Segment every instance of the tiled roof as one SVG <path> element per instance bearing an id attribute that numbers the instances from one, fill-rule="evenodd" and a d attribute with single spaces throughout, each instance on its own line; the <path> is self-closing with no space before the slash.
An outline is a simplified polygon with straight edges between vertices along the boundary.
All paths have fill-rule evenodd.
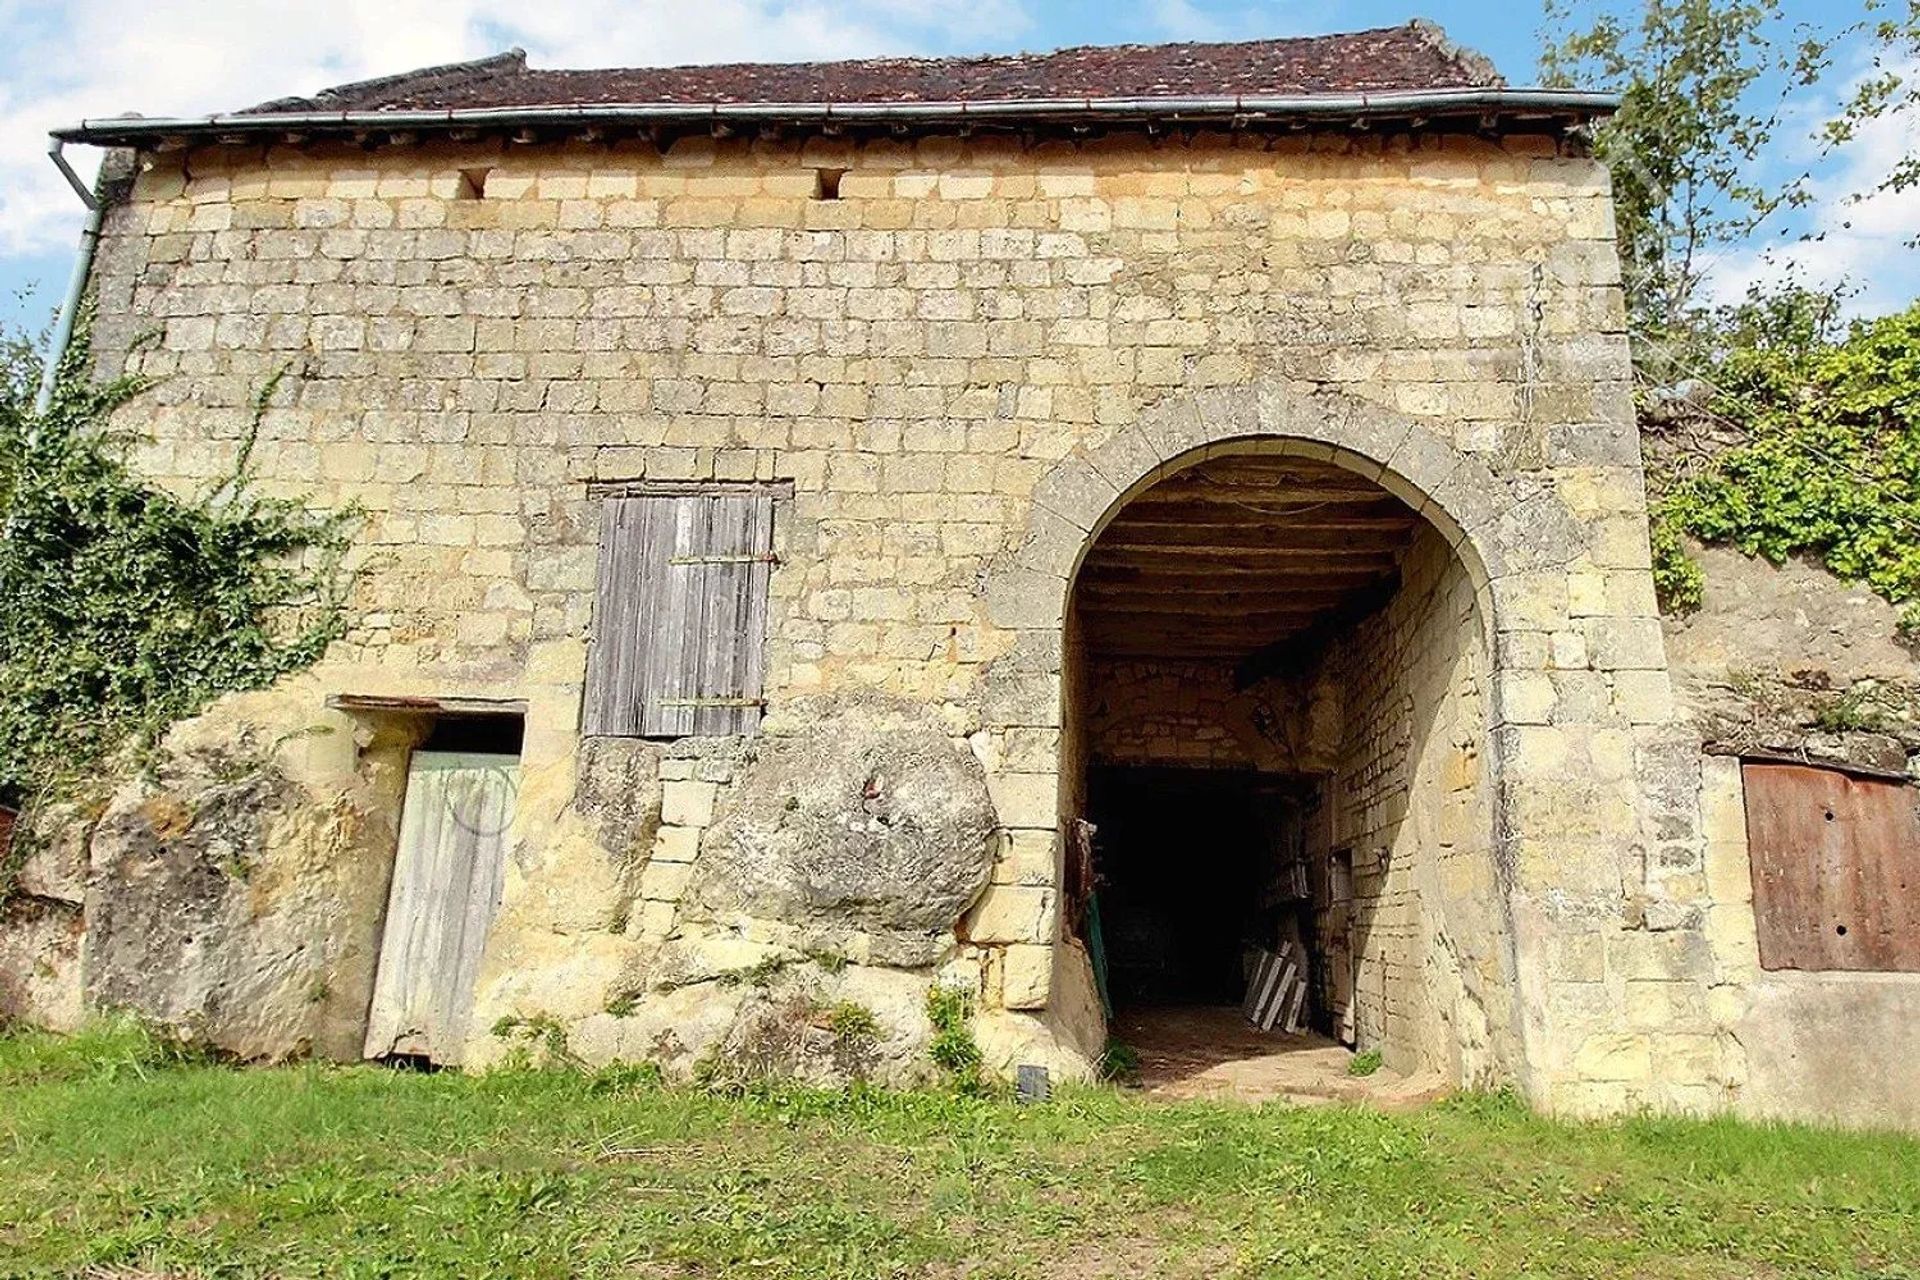
<path id="1" fill-rule="evenodd" d="M 328 111 L 407 111 L 635 104 L 890 103 L 1346 94 L 1500 87 L 1504 83 L 1488 60 L 1454 44 L 1432 23 L 1417 21 L 1402 26 L 1335 35 L 1222 43 L 1187 43 L 1070 48 L 1049 53 L 937 58 L 883 58 L 817 63 L 738 64 L 595 70 L 530 69 L 521 50 L 478 61 L 431 68 L 327 89 L 309 98 L 282 99 L 253 108 L 251 112 Z"/>

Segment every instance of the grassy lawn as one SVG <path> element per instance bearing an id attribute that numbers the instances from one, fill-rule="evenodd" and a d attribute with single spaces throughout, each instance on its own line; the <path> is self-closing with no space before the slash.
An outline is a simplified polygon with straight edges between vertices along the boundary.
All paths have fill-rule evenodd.
<path id="1" fill-rule="evenodd" d="M 1660 1120 L 1581 1126 L 1541 1121 L 1504 1098 L 1469 1097 L 1406 1116 L 1341 1109 L 1152 1104 L 1113 1090 L 1076 1090 L 1041 1108 L 944 1095 L 769 1089 L 734 1099 L 656 1087 L 641 1073 L 504 1072 L 471 1077 L 318 1066 L 243 1070 L 172 1061 L 136 1034 L 105 1031 L 65 1041 L 29 1032 L 0 1037 L 0 1274 L 375 1276 L 1157 1277 L 1832 1276 L 1920 1277 L 1920 1142 L 1799 1129 Z"/>

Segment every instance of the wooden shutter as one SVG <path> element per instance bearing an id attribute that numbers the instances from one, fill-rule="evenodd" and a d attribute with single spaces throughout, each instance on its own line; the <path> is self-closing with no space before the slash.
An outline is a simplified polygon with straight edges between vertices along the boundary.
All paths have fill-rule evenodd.
<path id="1" fill-rule="evenodd" d="M 772 540 L 772 495 L 760 492 L 607 498 L 603 506 L 596 606 L 586 692 L 584 732 L 590 735 L 653 737 L 749 734 L 759 725 L 764 674 L 764 645 Z"/>
<path id="2" fill-rule="evenodd" d="M 1839 771 L 1786 764 L 1747 763 L 1743 775 L 1757 934 L 1763 969 L 1895 971 L 1920 971 L 1920 821 L 1915 818 L 1916 789 L 1905 783 L 1850 776 Z"/>

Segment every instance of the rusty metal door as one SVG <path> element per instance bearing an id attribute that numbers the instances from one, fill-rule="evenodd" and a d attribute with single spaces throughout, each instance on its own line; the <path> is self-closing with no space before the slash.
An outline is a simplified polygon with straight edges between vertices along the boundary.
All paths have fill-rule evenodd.
<path id="1" fill-rule="evenodd" d="M 1761 967 L 1772 970 L 1920 971 L 1920 820 L 1915 813 L 1916 789 L 1904 783 L 1852 776 L 1835 770 L 1788 764 L 1749 762 L 1742 769 Z"/>

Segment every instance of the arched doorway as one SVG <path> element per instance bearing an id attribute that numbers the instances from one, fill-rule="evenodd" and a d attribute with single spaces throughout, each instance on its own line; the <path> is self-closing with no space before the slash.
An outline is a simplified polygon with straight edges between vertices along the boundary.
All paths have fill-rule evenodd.
<path id="1" fill-rule="evenodd" d="M 1381 481 L 1298 441 L 1259 440 L 1195 450 L 1108 513 L 1071 579 L 1064 633 L 1063 814 L 1070 848 L 1091 855 L 1093 901 L 1068 913 L 1101 978 L 1116 1037 L 1194 1072 L 1258 1048 L 1379 1050 L 1391 1070 L 1459 1081 L 1485 1078 L 1511 1002 L 1507 931 L 1495 870 L 1492 783 L 1486 763 L 1489 663 L 1479 581 L 1445 533 Z"/>

